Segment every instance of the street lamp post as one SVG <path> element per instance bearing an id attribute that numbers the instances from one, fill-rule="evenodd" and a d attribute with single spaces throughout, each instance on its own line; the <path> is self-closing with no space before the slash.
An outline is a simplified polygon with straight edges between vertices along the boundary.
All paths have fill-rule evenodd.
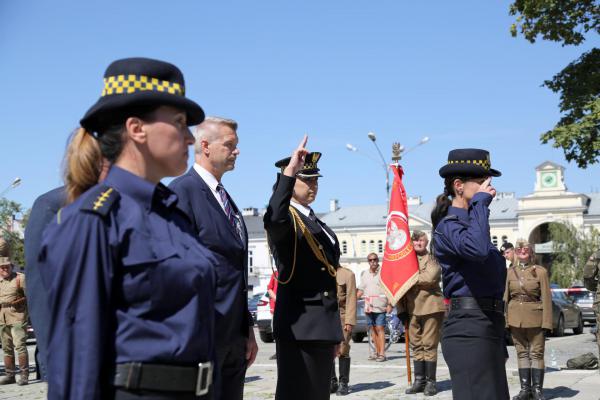
<path id="1" fill-rule="evenodd" d="M 390 190 L 389 177 L 389 169 L 384 157 L 378 146 L 376 141 L 376 137 L 375 133 L 371 132 L 370 131 L 367 135 L 374 145 L 381 159 L 383 169 L 384 169 L 386 180 L 386 193 L 388 202 L 389 204 L 389 194 Z"/>
<path id="2" fill-rule="evenodd" d="M 0 197 L 2 197 L 10 190 L 20 185 L 22 181 L 21 178 L 17 177 L 16 177 L 11 184 L 0 193 Z"/>

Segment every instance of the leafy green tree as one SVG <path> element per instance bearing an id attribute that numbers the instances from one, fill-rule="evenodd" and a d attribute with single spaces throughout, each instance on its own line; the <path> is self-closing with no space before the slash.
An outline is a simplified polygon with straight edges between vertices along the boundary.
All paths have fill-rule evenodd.
<path id="1" fill-rule="evenodd" d="M 556 93 L 560 94 L 560 110 L 565 114 L 553 129 L 541 134 L 541 141 L 546 144 L 552 141 L 552 147 L 563 149 L 567 160 L 576 162 L 579 167 L 584 168 L 599 161 L 600 157 L 600 49 L 594 48 L 571 63 L 551 79 L 545 81 L 544 85 Z M 515 37 L 521 34 L 533 44 L 540 35 L 545 40 L 560 42 L 564 45 L 579 45 L 586 40 L 586 35 L 596 35 L 600 33 L 600 3 L 596 0 L 516 0 L 510 7 L 509 11 L 511 15 L 517 16 L 516 21 L 511 27 L 511 34 Z"/>
<path id="2" fill-rule="evenodd" d="M 21 204 L 0 197 L 0 234 L 11 246 L 13 262 L 20 267 L 24 267 L 25 258 L 24 255 L 24 241 L 19 232 L 13 231 L 14 222 L 14 218 L 23 212 Z M 23 229 L 26 221 L 26 217 L 23 220 Z M 28 216 L 29 212 L 25 214 Z"/>
<path id="3" fill-rule="evenodd" d="M 592 253 L 600 248 L 600 231 L 593 227 L 588 231 L 576 228 L 570 223 L 551 223 L 549 226 L 550 239 L 553 243 L 553 256 L 551 268 L 551 282 L 557 283 L 562 287 L 568 287 L 578 280 L 582 280 L 583 268 Z"/>

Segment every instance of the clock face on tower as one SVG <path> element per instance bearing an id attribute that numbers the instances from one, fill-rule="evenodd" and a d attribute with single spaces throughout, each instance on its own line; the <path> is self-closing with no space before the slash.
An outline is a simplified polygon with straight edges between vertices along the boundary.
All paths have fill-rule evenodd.
<path id="1" fill-rule="evenodd" d="M 545 188 L 549 188 L 556 187 L 558 183 L 557 180 L 557 176 L 556 172 L 543 172 L 541 175 L 541 186 Z"/>

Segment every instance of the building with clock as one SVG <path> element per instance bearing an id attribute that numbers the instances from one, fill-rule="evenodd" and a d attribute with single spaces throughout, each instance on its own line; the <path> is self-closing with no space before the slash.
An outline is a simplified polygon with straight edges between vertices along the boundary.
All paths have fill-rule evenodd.
<path id="1" fill-rule="evenodd" d="M 533 193 L 518 198 L 514 193 L 498 193 L 490 207 L 490 225 L 492 241 L 499 248 L 506 240 L 513 243 L 519 238 L 525 238 L 535 245 L 535 252 L 540 255 L 542 263 L 549 267 L 553 245 L 549 240 L 549 226 L 553 223 L 571 224 L 580 230 L 588 231 L 593 227 L 600 230 L 600 193 L 579 193 L 569 192 L 565 183 L 565 168 L 547 160 L 535 168 L 535 184 Z M 339 239 L 342 254 L 341 264 L 350 268 L 358 275 L 369 267 L 365 259 L 369 253 L 374 252 L 382 258 L 386 235 L 387 204 L 348 206 L 340 206 L 337 200 L 332 200 L 329 212 L 323 214 L 320 218 L 335 231 Z M 265 287 L 271 274 L 272 262 L 270 258 L 262 225 L 262 215 L 256 209 L 244 217 L 249 227 L 250 248 L 249 283 L 257 287 Z M 424 230 L 431 238 L 431 224 L 430 215 L 434 202 L 423 202 L 420 197 L 408 198 L 410 230 Z"/>

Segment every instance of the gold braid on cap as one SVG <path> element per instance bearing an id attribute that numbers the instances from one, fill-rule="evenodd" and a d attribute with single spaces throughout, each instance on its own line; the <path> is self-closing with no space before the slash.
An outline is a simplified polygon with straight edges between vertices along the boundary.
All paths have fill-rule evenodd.
<path id="1" fill-rule="evenodd" d="M 298 238 L 297 232 L 299 227 L 302 234 L 306 239 L 313 253 L 318 260 L 327 267 L 327 270 L 331 277 L 336 277 L 336 268 L 329 263 L 322 247 L 317 240 L 306 226 L 295 208 L 289 205 L 289 210 L 291 215 L 294 228 L 294 238 L 295 236 L 292 269 L 288 279 L 284 281 L 279 280 L 277 277 L 275 278 L 279 284 L 286 284 L 290 282 L 293 276 L 295 270 Z M 274 275 L 275 271 L 272 269 Z"/>

